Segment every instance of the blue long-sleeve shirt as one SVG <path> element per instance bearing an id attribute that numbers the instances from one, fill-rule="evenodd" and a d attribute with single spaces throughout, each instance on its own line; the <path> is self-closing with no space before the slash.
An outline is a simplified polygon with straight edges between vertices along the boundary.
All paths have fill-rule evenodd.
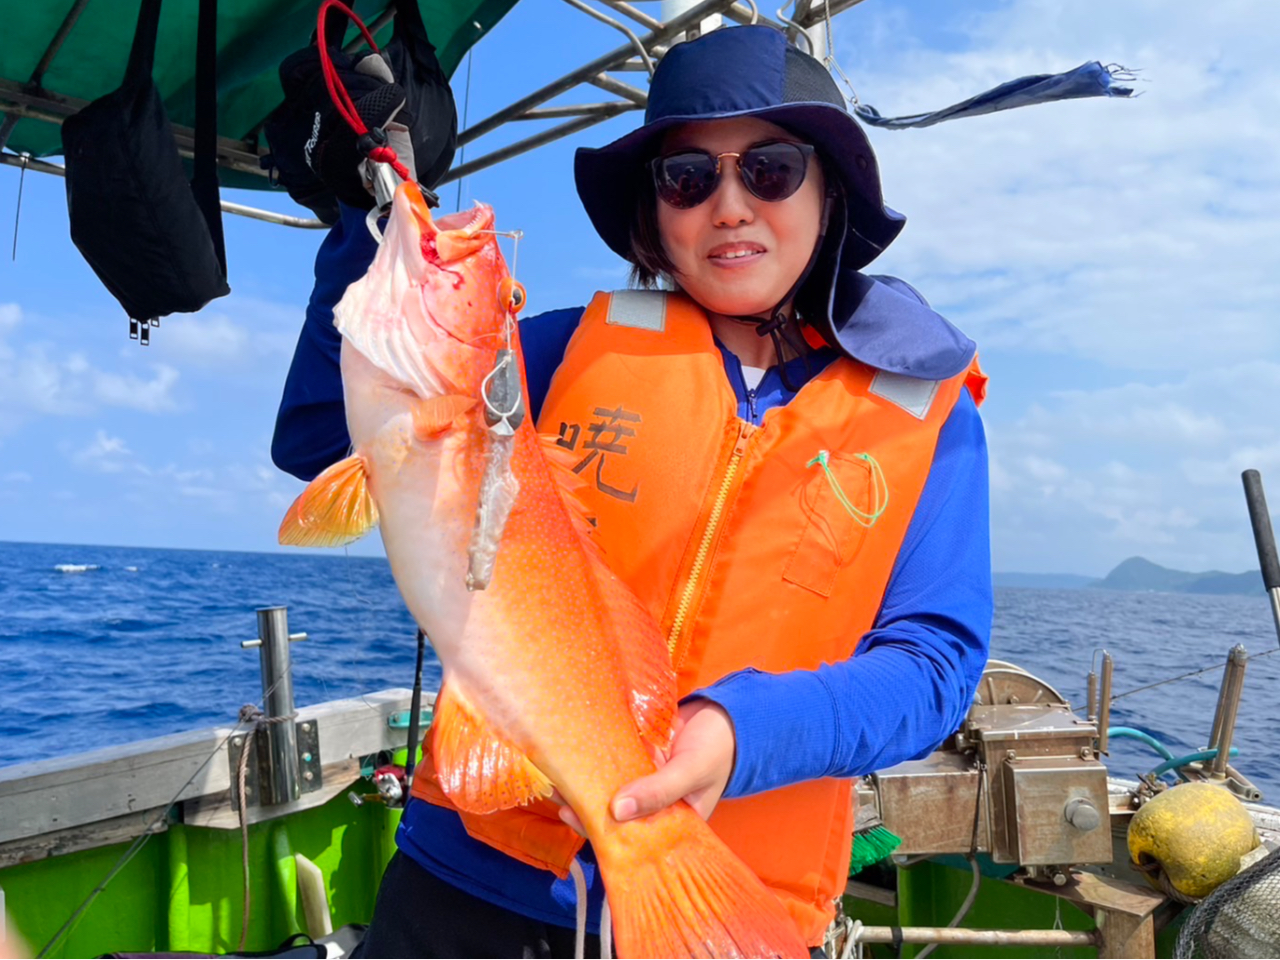
<path id="1" fill-rule="evenodd" d="M 985 664 L 992 614 L 985 435 L 972 398 L 965 390 L 940 432 L 930 472 L 892 572 L 878 616 L 850 659 L 809 671 L 769 674 L 754 670 L 738 671 L 691 695 L 719 702 L 735 725 L 736 759 L 725 797 L 739 797 L 813 778 L 856 776 L 928 753 L 962 722 Z M 332 323 L 332 307 L 348 283 L 365 270 L 375 248 L 359 213 L 347 212 L 322 245 L 317 262 L 317 281 L 282 400 L 272 451 L 277 466 L 307 480 L 345 454 L 349 446 L 338 370 L 339 336 Z M 400 848 L 423 867 L 468 892 L 543 921 L 571 927 L 576 919 L 572 884 L 514 860 L 467 835 L 456 813 L 414 800 L 406 809 L 397 839 Z M 910 287 L 891 278 L 867 279 L 873 292 L 843 325 L 841 344 L 872 366 L 920 376 L 922 368 L 953 368 L 968 341 L 928 308 Z M 582 309 L 549 312 L 520 322 L 531 412 L 535 419 Z M 726 376 L 738 399 L 740 418 L 759 424 L 766 411 L 793 399 L 777 368 L 771 368 L 754 390 L 747 389 L 737 357 L 722 348 Z M 800 386 L 837 356 L 826 350 L 788 364 L 788 380 Z M 596 917 L 601 889 L 589 848 L 582 858 Z"/>

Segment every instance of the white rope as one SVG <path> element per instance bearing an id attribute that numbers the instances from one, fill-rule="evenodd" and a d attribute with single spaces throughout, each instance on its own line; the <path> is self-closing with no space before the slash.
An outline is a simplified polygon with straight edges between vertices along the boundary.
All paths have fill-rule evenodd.
<path id="1" fill-rule="evenodd" d="M 861 940 L 863 925 L 860 920 L 847 921 L 848 925 L 845 944 L 842 953 L 842 960 L 862 960 L 864 953 Z"/>
<path id="2" fill-rule="evenodd" d="M 612 960 L 611 923 L 610 911 L 606 894 L 602 901 L 600 924 L 600 940 L 601 948 L 600 952 L 601 960 Z"/>
<path id="3" fill-rule="evenodd" d="M 575 960 L 585 960 L 585 941 L 587 917 L 587 889 L 585 877 L 580 864 L 576 857 L 570 864 L 569 870 L 574 882 L 575 890 L 576 912 L 575 947 Z"/>

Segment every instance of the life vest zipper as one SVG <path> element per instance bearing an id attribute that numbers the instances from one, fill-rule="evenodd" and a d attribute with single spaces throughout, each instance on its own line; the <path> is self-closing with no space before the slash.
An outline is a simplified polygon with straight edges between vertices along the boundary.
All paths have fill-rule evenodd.
<path id="1" fill-rule="evenodd" d="M 750 423 L 740 421 L 738 437 L 728 462 L 709 515 L 669 633 L 668 646 L 673 665 L 678 668 L 679 664 L 676 657 L 679 639 L 695 597 L 701 584 L 701 576 L 709 558 L 724 511 L 730 497 L 739 466 L 748 445 L 749 438 L 756 428 Z"/>

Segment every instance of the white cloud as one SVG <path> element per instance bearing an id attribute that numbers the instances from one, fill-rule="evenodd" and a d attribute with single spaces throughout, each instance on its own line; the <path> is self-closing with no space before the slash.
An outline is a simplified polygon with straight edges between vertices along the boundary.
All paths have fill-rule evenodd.
<path id="1" fill-rule="evenodd" d="M 72 454 L 71 459 L 82 468 L 105 473 L 118 473 L 133 465 L 133 454 L 123 439 L 108 435 L 105 431 L 100 429 L 89 444 Z"/>
<path id="2" fill-rule="evenodd" d="M 836 22 L 837 49 L 862 98 L 888 116 L 941 108 L 1015 77 L 1064 70 L 1094 59 L 1140 68 L 1139 98 L 1053 103 L 908 132 L 869 131 L 881 165 L 887 200 L 911 218 L 902 236 L 875 267 L 907 278 L 974 338 L 1007 377 L 996 376 L 986 413 L 991 450 L 993 544 L 997 568 L 1102 573 L 1132 553 L 1186 569 L 1245 569 L 1257 565 L 1240 491 L 1239 471 L 1256 466 L 1280 483 L 1280 270 L 1275 269 L 1280 238 L 1280 136 L 1280 62 L 1274 55 L 1280 7 L 1233 0 L 1206 7 L 1146 0 L 1128 2 L 1020 0 L 948 9 L 948 16 L 926 25 L 912 19 L 936 15 L 908 5 L 862 4 Z"/>
<path id="3" fill-rule="evenodd" d="M 273 361 L 292 353 L 304 312 L 301 305 L 280 303 L 250 297 L 234 295 L 226 300 L 220 300 L 197 314 L 168 317 L 154 336 L 151 349 L 166 361 L 209 367 L 241 368 L 264 357 Z"/>
<path id="4" fill-rule="evenodd" d="M 32 475 L 24 471 L 12 471 L 0 476 L 0 482 L 7 483 L 28 483 L 32 482 Z"/>
<path id="5" fill-rule="evenodd" d="M 1267 41 L 1280 27 L 1280 8 L 1225 2 L 1207 18 L 1199 5 L 1028 2 L 968 20 L 972 45 L 962 52 L 874 47 L 850 30 L 854 16 L 844 18 L 846 66 L 854 65 L 860 95 L 889 115 L 941 107 L 1016 76 L 1066 69 L 1096 57 L 1143 68 L 1142 96 L 1132 100 L 1085 100 L 1032 107 L 915 131 L 873 133 L 890 203 L 899 203 L 914 222 L 885 257 L 884 267 L 904 274 L 985 346 L 1066 352 L 1123 367 L 1156 368 L 1196 361 L 1227 362 L 1280 348 L 1280 332 L 1272 319 L 1280 309 L 1280 275 L 1269 252 L 1280 248 L 1280 128 L 1272 120 L 1279 105 L 1280 69 Z"/>
<path id="6" fill-rule="evenodd" d="M 183 317 L 170 324 L 166 324 L 163 330 L 163 346 L 165 354 L 201 364 L 217 364 L 240 359 L 249 340 L 248 332 L 224 314 L 213 314 L 207 317 Z"/>
<path id="7" fill-rule="evenodd" d="M 172 411 L 179 407 L 173 394 L 180 375 L 174 367 L 163 363 L 150 365 L 150 376 L 100 369 L 81 350 L 66 352 L 59 344 L 43 340 L 30 342 L 20 341 L 16 332 L 21 324 L 24 332 L 34 328 L 22 323 L 25 318 L 21 306 L 3 303 L 0 307 L 0 433 L 7 432 L 32 416 L 85 416 L 107 406 L 155 413 Z"/>
<path id="8" fill-rule="evenodd" d="M 992 454 L 993 525 L 999 569 L 1071 569 L 1100 575 L 1124 557 L 1138 553 L 1183 569 L 1246 569 L 1257 565 L 1241 493 L 1240 473 L 1247 468 L 1259 469 L 1274 488 L 1280 480 L 1280 438 L 1277 433 L 1274 397 L 1280 394 L 1280 363 L 1254 361 L 1227 367 L 1197 370 L 1158 384 L 1136 384 L 1052 393 L 1011 423 L 989 431 Z M 1053 552 L 1045 553 L 1045 538 L 1053 543 Z"/>
<path id="9" fill-rule="evenodd" d="M 123 438 L 99 429 L 87 444 L 77 449 L 65 443 L 61 445 L 62 453 L 77 467 L 94 473 L 115 475 L 110 487 L 100 487 L 97 495 L 146 504 L 151 509 L 175 508 L 195 510 L 239 518 L 260 513 L 276 524 L 297 494 L 298 483 L 261 460 L 253 463 L 237 462 L 182 464 L 173 461 L 154 466 L 136 453 Z"/>
<path id="10" fill-rule="evenodd" d="M 166 364 L 153 365 L 154 375 L 151 379 L 144 380 L 134 376 L 101 371 L 86 370 L 92 381 L 92 394 L 98 400 L 110 406 L 129 408 L 153 413 L 174 410 L 177 405 L 172 395 L 172 389 L 179 379 L 178 370 Z"/>

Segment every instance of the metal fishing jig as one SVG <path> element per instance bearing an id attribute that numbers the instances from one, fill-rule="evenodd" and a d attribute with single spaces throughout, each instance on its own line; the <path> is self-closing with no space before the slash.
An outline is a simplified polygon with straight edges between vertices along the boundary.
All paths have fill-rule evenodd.
<path id="1" fill-rule="evenodd" d="M 468 590 L 484 590 L 491 580 L 502 534 L 519 491 L 519 484 L 511 467 L 516 431 L 524 421 L 526 410 L 519 366 L 514 346 L 516 317 L 528 300 L 523 286 L 510 275 L 501 281 L 497 293 L 505 314 L 504 327 L 504 345 L 496 351 L 494 366 L 481 382 L 480 390 L 488 432 L 484 473 L 482 477 L 475 524 L 468 552 L 469 562 L 466 584 Z M 509 232 L 489 231 L 497 235 L 510 237 L 517 242 L 512 258 L 512 273 L 517 263 L 518 240 L 523 236 L 519 231 Z"/>

